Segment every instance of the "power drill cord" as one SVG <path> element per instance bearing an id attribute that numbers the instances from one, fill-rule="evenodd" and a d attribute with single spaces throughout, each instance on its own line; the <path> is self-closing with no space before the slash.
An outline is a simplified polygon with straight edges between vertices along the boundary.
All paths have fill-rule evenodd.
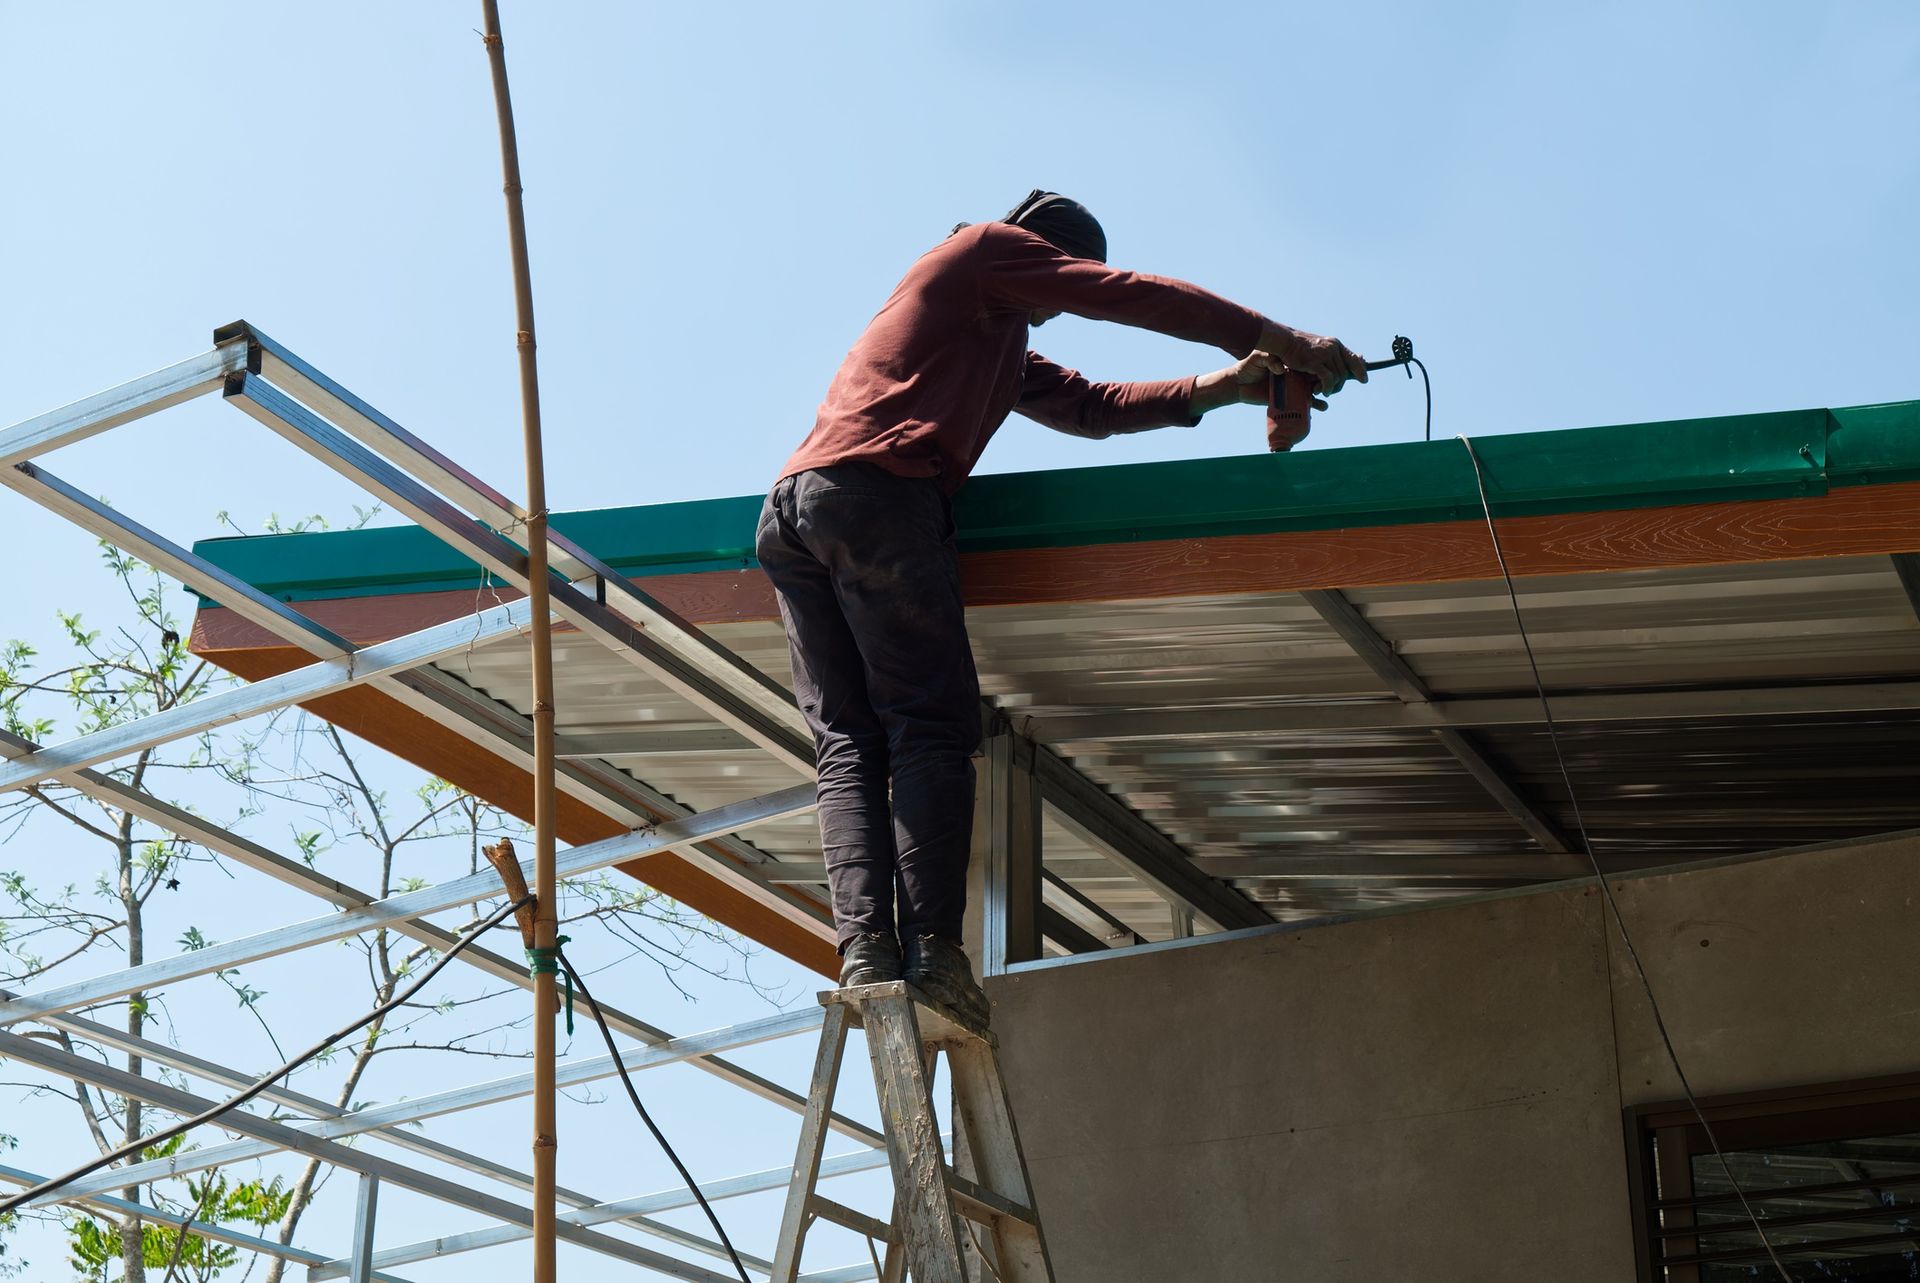
<path id="1" fill-rule="evenodd" d="M 0 1216 L 57 1190 L 75 1181 L 222 1116 L 260 1095 L 275 1083 L 344 1038 L 406 1003 L 458 954 L 520 907 L 533 902 L 531 895 L 505 905 L 462 935 L 414 982 L 350 1024 L 330 1034 L 226 1100 L 194 1116 L 128 1143 L 79 1167 L 0 1200 Z"/>
<path id="2" fill-rule="evenodd" d="M 1522 642 L 1559 773 L 1570 802 L 1582 850 L 1593 871 L 1645 996 L 1668 1060 L 1715 1157 L 1783 1283 L 1792 1283 L 1792 1278 L 1780 1258 L 1720 1146 L 1711 1125 L 1691 1088 L 1644 966 L 1616 900 L 1612 884 L 1597 858 L 1562 746 L 1541 672 L 1524 622 L 1515 586 L 1494 521 L 1484 471 L 1470 438 L 1459 435 L 1473 468 L 1481 508 L 1503 580 L 1518 635 Z"/>
<path id="3" fill-rule="evenodd" d="M 1407 378 L 1412 379 L 1413 367 L 1419 367 L 1425 394 L 1425 440 L 1431 441 L 1432 417 L 1432 399 L 1430 382 L 1426 368 L 1414 355 L 1411 340 L 1403 335 L 1395 335 L 1391 345 L 1391 359 L 1364 363 L 1369 373 L 1399 366 L 1407 368 Z"/>
<path id="4" fill-rule="evenodd" d="M 642 1102 L 608 1026 L 584 981 L 563 951 L 557 956 L 574 988 L 578 990 L 599 1028 L 629 1098 L 639 1116 L 698 1203 L 732 1262 L 743 1283 L 751 1283 L 746 1269 L 724 1228 L 705 1196 Z"/>

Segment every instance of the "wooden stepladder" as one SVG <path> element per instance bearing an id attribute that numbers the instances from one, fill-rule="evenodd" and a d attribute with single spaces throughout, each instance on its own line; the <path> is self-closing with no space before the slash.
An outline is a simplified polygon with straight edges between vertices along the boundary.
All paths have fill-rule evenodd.
<path id="1" fill-rule="evenodd" d="M 889 1283 L 1053 1283 L 1051 1269 L 992 1035 L 903 981 L 824 992 L 825 1019 L 770 1283 L 796 1283 L 806 1233 L 816 1218 L 832 1221 L 887 1246 L 879 1277 Z M 816 1186 L 848 1032 L 855 1025 L 866 1031 L 895 1189 L 892 1218 L 884 1223 L 820 1195 Z M 946 1055 L 954 1094 L 953 1163 L 944 1154 L 930 1088 L 939 1054 Z"/>

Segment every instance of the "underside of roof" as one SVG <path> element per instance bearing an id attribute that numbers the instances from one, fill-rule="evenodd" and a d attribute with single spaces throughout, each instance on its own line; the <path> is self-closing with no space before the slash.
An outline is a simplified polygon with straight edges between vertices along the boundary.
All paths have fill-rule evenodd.
<path id="1" fill-rule="evenodd" d="M 1494 437 L 1476 443 L 1579 808 L 1556 760 L 1464 450 L 1456 441 L 977 478 L 956 505 L 970 622 L 984 692 L 1017 734 L 1045 747 L 1181 848 L 1203 874 L 1230 884 L 1276 921 L 1306 919 L 1580 875 L 1582 821 L 1603 864 L 1633 869 L 1920 825 L 1920 573 L 1920 403 Z M 804 778 L 586 636 L 557 637 L 558 730 L 570 761 L 618 770 L 695 811 L 775 791 Z M 194 551 L 362 644 L 474 611 L 477 594 L 512 598 L 425 531 L 400 529 L 204 541 Z M 557 515 L 556 527 L 784 686 L 786 647 L 749 548 L 757 498 Z M 1072 807 L 1047 809 L 1045 905 L 1104 944 L 1160 939 L 1189 928 L 1158 891 L 1115 860 Z M 334 697 L 329 717 L 510 809 L 524 809 L 525 771 L 451 738 L 390 697 L 366 688 Z M 820 947 L 737 902 L 699 871 L 655 860 L 636 874 L 791 955 L 820 966 Z M 210 602 L 196 621 L 194 649 L 253 679 L 306 657 Z M 812 896 L 824 878 L 812 817 L 800 815 L 746 833 L 764 876 Z M 485 647 L 437 667 L 513 716 L 527 713 L 527 655 L 517 647 Z M 605 835 L 608 821 L 579 808 L 561 834 L 575 843 Z"/>

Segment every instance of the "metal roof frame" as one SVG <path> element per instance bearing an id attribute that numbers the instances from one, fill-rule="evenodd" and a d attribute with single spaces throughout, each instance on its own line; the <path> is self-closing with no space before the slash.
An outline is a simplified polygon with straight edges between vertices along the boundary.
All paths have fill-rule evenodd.
<path id="1" fill-rule="evenodd" d="M 125 754 L 363 685 L 373 687 L 519 768 L 531 762 L 527 719 L 432 665 L 524 633 L 530 620 L 524 598 L 359 647 L 258 587 L 82 492 L 35 462 L 39 456 L 218 389 L 231 404 L 390 504 L 506 586 L 525 590 L 527 554 L 510 539 L 525 511 L 254 328 L 240 322 L 217 331 L 214 350 L 0 431 L 0 483 L 200 592 L 312 657 L 307 665 L 52 746 L 0 732 L 0 793 L 56 779 L 328 903 L 334 913 L 137 966 L 22 993 L 0 990 L 0 1055 L 164 1109 L 197 1113 L 211 1101 L 6 1031 L 25 1020 L 56 1026 L 227 1088 L 251 1081 L 237 1068 L 97 1025 L 75 1012 L 118 996 L 385 927 L 443 949 L 454 937 L 425 916 L 502 894 L 499 875 L 488 871 L 380 900 L 93 769 Z M 305 1118 L 295 1123 L 236 1110 L 220 1125 L 250 1138 L 90 1176 L 39 1201 L 114 1206 L 109 1190 L 283 1151 L 301 1152 L 361 1176 L 353 1251 L 338 1259 L 196 1224 L 193 1231 L 313 1267 L 315 1277 L 391 1278 L 374 1267 L 512 1241 L 530 1232 L 531 1214 L 518 1203 L 335 1141 L 364 1133 L 519 1190 L 532 1188 L 529 1175 L 406 1130 L 424 1118 L 526 1095 L 528 1082 L 512 1077 L 350 1115 L 286 1087 L 270 1089 L 266 1099 Z M 811 745 L 789 693 L 563 535 L 551 536 L 554 613 L 719 722 L 732 742 L 748 742 L 803 777 L 812 775 Z M 773 872 L 773 862 L 737 836 L 751 827 L 812 810 L 811 782 L 695 812 L 604 761 L 591 744 L 566 744 L 560 787 L 620 826 L 619 835 L 572 847 L 560 859 L 568 877 L 652 853 L 680 852 L 717 880 L 816 937 L 831 940 L 830 916 L 818 897 Z M 1176 906 L 1223 929 L 1271 921 L 1239 892 L 1196 871 L 1183 850 L 1044 747 L 1019 741 L 1029 800 L 1095 836 L 1121 866 Z M 798 1113 L 802 1096 L 722 1058 L 719 1052 L 816 1028 L 815 1010 L 678 1038 L 623 1012 L 603 1007 L 609 1026 L 648 1045 L 620 1057 L 630 1070 L 684 1061 Z M 570 1241 L 677 1279 L 723 1280 L 702 1266 L 587 1228 L 617 1221 L 691 1252 L 723 1257 L 721 1246 L 647 1215 L 682 1203 L 677 1192 L 607 1202 L 564 1190 L 560 1233 Z M 377 1253 L 372 1242 L 380 1182 L 396 1184 L 492 1217 L 499 1227 Z M 825 1164 L 826 1175 L 883 1165 L 884 1136 L 857 1120 L 833 1114 L 828 1125 L 869 1147 Z M 476 946 L 459 957 L 495 978 L 530 987 L 523 966 Z M 785 1169 L 719 1181 L 709 1195 L 728 1197 L 785 1184 Z M 1046 911 L 1055 935 L 1083 948 L 1108 945 L 1055 909 Z M 581 1083 L 614 1072 L 611 1056 L 563 1065 L 562 1080 Z M 805 1275 L 817 1283 L 873 1277 L 871 1264 Z M 1004 887 L 989 887 L 988 900 L 1009 912 Z M 30 1184 L 33 1174 L 7 1167 L 0 1178 Z M 1076 909 L 1101 910 L 1064 888 Z"/>
<path id="2" fill-rule="evenodd" d="M 518 600 L 378 645 L 359 648 L 34 465 L 33 457 L 215 390 L 317 447 L 310 452 L 473 549 L 503 578 L 524 580 L 524 554 L 499 534 L 480 530 L 442 500 L 259 379 L 263 349 L 234 335 L 211 352 L 0 432 L 0 482 L 178 579 L 215 588 L 249 617 L 309 649 L 317 658 L 304 668 L 49 747 L 9 734 L 0 737 L 0 792 L 58 779 L 325 900 L 337 913 L 82 981 L 18 994 L 0 990 L 0 1055 L 174 1112 L 199 1112 L 211 1101 L 5 1030 L 26 1020 L 55 1025 L 227 1087 L 252 1076 L 202 1057 L 107 1029 L 73 1014 L 76 1009 L 139 989 L 386 926 L 444 948 L 452 936 L 422 916 L 502 893 L 491 871 L 380 901 L 92 769 L 119 756 L 368 682 L 427 699 L 495 744 L 511 747 L 518 729 L 482 717 L 435 677 L 420 676 L 436 658 L 486 646 L 525 631 L 528 607 Z M 509 1231 L 434 1244 L 431 1256 L 530 1233 L 531 1212 L 516 1202 L 332 1140 L 364 1132 L 517 1189 L 531 1189 L 530 1175 L 404 1130 L 419 1119 L 525 1095 L 529 1083 L 512 1078 L 458 1089 L 396 1107 L 346 1114 L 301 1093 L 275 1087 L 267 1099 L 309 1118 L 297 1125 L 235 1110 L 221 1126 L 253 1138 L 76 1181 L 44 1201 L 118 1206 L 108 1189 L 281 1151 L 301 1152 L 362 1175 L 354 1249 L 336 1268 L 357 1279 L 394 1277 L 372 1271 L 372 1235 L 379 1181 L 400 1185 L 499 1220 Z M 786 695 L 574 549 L 558 564 L 594 579 L 592 595 L 556 583 L 562 616 L 665 679 L 732 729 L 803 770 L 811 764 Z M 616 811 L 632 826 L 624 836 L 572 848 L 562 858 L 571 875 L 650 851 L 701 852 L 700 844 L 813 806 L 810 782 L 696 815 L 619 773 Z M 621 1056 L 631 1070 L 688 1061 L 796 1112 L 806 1104 L 798 1094 L 720 1059 L 720 1051 L 813 1030 L 821 1014 L 805 1011 L 682 1039 L 609 1009 L 609 1024 L 652 1045 Z M 655 1195 L 614 1203 L 563 1190 L 562 1238 L 671 1277 L 718 1283 L 731 1277 L 587 1227 L 617 1221 L 690 1251 L 725 1258 L 722 1246 L 644 1214 L 668 1205 Z M 753 875 L 751 865 L 705 854 L 708 867 L 812 925 L 826 920 L 816 901 Z M 395 447 L 494 517 L 520 514 L 415 441 L 396 435 Z M 333 1258 L 196 1223 L 193 1232 L 317 1268 Z M 831 1124 L 870 1146 L 835 1170 L 852 1171 L 885 1161 L 881 1133 L 842 1115 Z M 461 959 L 525 986 L 525 968 L 476 947 Z M 614 1072 L 611 1056 L 566 1065 L 567 1080 L 582 1082 Z M 752 1173 L 715 1188 L 714 1198 L 762 1188 Z M 871 1277 L 870 1265 L 810 1275 L 818 1281 Z M 642 619 L 649 636 L 602 604 L 610 597 Z M 603 779 L 575 766 L 575 788 L 591 792 Z M 36 1174 L 7 1167 L 0 1178 L 33 1184 Z M 184 1226 L 188 1219 L 141 1207 L 142 1215 Z M 339 396 L 336 408 L 365 409 Z"/>

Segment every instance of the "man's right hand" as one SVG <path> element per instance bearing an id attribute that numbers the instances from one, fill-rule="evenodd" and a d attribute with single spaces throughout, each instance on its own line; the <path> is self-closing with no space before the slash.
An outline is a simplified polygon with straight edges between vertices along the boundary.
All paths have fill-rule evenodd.
<path id="1" fill-rule="evenodd" d="M 1258 349 L 1276 355 L 1290 368 L 1317 378 L 1319 395 L 1329 396 L 1336 392 L 1350 379 L 1365 383 L 1368 377 L 1364 358 L 1349 349 L 1337 339 L 1297 330 L 1269 321 L 1262 333 Z"/>

